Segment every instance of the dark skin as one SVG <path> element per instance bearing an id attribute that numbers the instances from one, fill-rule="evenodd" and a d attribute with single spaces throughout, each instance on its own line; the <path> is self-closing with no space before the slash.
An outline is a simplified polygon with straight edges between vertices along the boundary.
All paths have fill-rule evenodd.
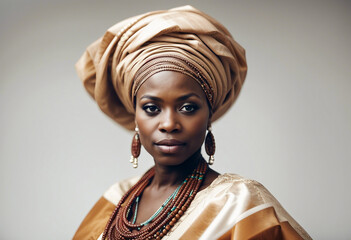
<path id="1" fill-rule="evenodd" d="M 155 74 L 142 84 L 136 96 L 136 124 L 139 128 L 140 140 L 145 149 L 153 156 L 155 164 L 155 175 L 151 182 L 145 189 L 140 200 L 139 205 L 136 222 L 138 224 L 145 221 L 150 218 L 164 202 L 176 189 L 197 165 L 198 161 L 202 158 L 200 150 L 206 134 L 206 130 L 210 123 L 210 111 L 206 97 L 201 87 L 198 83 L 188 76 L 177 72 L 168 71 L 164 71 Z M 218 177 L 219 173 L 209 168 L 201 186 L 200 191 L 206 188 Z"/>

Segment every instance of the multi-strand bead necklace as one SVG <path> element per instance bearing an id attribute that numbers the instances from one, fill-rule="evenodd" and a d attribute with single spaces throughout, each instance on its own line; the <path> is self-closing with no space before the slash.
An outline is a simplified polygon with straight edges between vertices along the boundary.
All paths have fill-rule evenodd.
<path id="1" fill-rule="evenodd" d="M 136 239 L 140 240 L 151 239 L 160 239 L 165 236 L 185 212 L 194 198 L 201 185 L 208 168 L 208 165 L 204 159 L 200 159 L 198 165 L 176 190 L 148 220 L 139 224 L 135 224 L 137 212 L 138 203 L 141 195 L 152 179 L 155 173 L 154 167 L 152 168 L 144 174 L 142 178 L 122 197 L 106 226 L 102 239 L 107 239 L 111 240 L 118 239 Z"/>

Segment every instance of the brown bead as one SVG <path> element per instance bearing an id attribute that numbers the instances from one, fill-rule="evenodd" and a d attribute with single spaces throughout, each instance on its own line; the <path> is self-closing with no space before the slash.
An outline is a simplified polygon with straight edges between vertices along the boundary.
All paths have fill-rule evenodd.
<path id="1" fill-rule="evenodd" d="M 170 230 L 171 226 L 169 225 L 167 225 L 165 229 L 168 231 Z"/>
<path id="2" fill-rule="evenodd" d="M 187 208 L 184 206 L 182 206 L 181 210 L 184 211 L 186 211 Z"/>
<path id="3" fill-rule="evenodd" d="M 182 216 L 183 215 L 183 211 L 181 209 L 180 211 L 179 209 L 178 214 Z"/>
<path id="4" fill-rule="evenodd" d="M 178 214 L 177 213 L 175 217 L 177 218 L 175 219 L 178 219 L 180 218 L 180 215 Z"/>
<path id="5" fill-rule="evenodd" d="M 162 234 L 161 232 L 159 237 L 162 238 L 164 236 L 163 232 Z"/>
<path id="6" fill-rule="evenodd" d="M 162 237 L 158 236 L 157 235 L 156 240 L 160 240 L 161 238 Z"/>
<path id="7" fill-rule="evenodd" d="M 169 224 L 170 226 L 174 226 L 175 222 L 175 221 L 172 220 Z"/>
<path id="8" fill-rule="evenodd" d="M 167 230 L 165 229 L 164 228 L 162 232 L 164 235 L 167 234 Z"/>
<path id="9" fill-rule="evenodd" d="M 158 232 L 157 231 L 156 236 L 159 236 L 160 234 L 160 232 Z"/>

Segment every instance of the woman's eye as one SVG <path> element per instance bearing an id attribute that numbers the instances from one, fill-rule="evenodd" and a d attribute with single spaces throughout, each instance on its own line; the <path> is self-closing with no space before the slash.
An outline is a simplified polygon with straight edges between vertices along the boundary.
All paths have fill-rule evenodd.
<path id="1" fill-rule="evenodd" d="M 180 111 L 187 113 L 191 113 L 197 110 L 198 108 L 198 106 L 194 104 L 187 104 L 183 105 L 180 109 Z"/>
<path id="2" fill-rule="evenodd" d="M 159 112 L 159 108 L 155 105 L 145 105 L 144 107 L 143 105 L 143 109 L 146 113 L 153 114 Z"/>

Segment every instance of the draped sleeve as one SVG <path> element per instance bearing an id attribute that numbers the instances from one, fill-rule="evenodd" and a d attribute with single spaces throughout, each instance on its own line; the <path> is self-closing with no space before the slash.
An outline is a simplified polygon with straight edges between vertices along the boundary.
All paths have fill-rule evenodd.
<path id="1" fill-rule="evenodd" d="M 118 202 L 127 191 L 139 180 L 140 176 L 118 182 L 111 186 L 96 203 L 86 216 L 82 222 L 74 235 L 73 240 L 96 240 L 101 234 L 104 230 L 107 223 L 111 215 L 115 209 Z"/>
<path id="2" fill-rule="evenodd" d="M 218 177 L 209 187 L 199 193 L 191 205 L 188 212 L 179 225 L 173 232 L 169 233 L 169 239 L 211 239 L 230 240 L 263 239 L 311 239 L 307 232 L 291 217 L 274 197 L 263 185 L 256 181 L 244 178 L 234 174 L 223 174 Z"/>
<path id="3" fill-rule="evenodd" d="M 304 239 L 308 240 L 312 239 L 309 235 L 289 214 L 266 188 L 257 181 L 244 178 L 238 175 L 232 174 L 224 174 L 217 177 L 210 186 L 203 190 L 198 192 L 188 209 L 175 225 L 161 240 L 198 240 L 248 240 L 281 239 L 285 240 Z M 95 205 L 83 221 L 77 231 L 73 239 L 75 240 L 86 239 L 93 240 L 100 239 L 106 225 L 111 215 L 119 201 L 126 191 L 136 183 L 140 177 L 135 177 L 115 184 L 110 187 Z"/>

